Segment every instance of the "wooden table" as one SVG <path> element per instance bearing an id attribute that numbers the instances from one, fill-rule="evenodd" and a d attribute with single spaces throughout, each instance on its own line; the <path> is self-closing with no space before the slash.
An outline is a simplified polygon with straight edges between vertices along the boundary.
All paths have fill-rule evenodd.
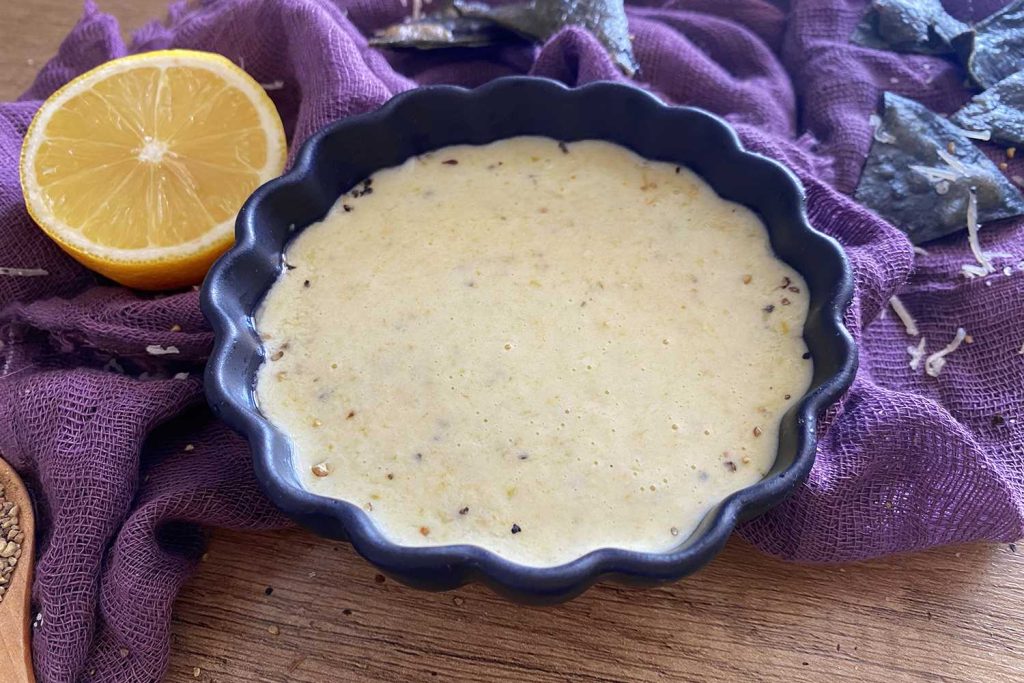
<path id="1" fill-rule="evenodd" d="M 295 530 L 271 533 L 216 533 L 198 576 L 184 590 L 175 608 L 170 681 L 425 681 L 436 680 L 517 681 L 810 681 L 969 681 L 989 683 L 1024 681 L 1024 546 L 969 546 L 835 568 L 794 566 L 766 558 L 737 538 L 705 572 L 671 587 L 651 591 L 599 586 L 572 603 L 554 608 L 526 608 L 510 605 L 477 586 L 445 594 L 422 593 L 384 580 L 349 548 Z M 80 13 L 81 0 L 23 0 L 5 3 L 0 30 L 0 99 L 10 99 L 22 91 Z M 101 0 L 102 7 L 118 16 L 130 30 L 163 11 L 164 0 Z"/>

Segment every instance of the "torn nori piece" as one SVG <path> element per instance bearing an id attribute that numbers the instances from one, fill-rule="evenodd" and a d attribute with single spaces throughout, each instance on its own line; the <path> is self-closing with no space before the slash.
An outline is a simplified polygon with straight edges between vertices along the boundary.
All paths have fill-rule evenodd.
<path id="1" fill-rule="evenodd" d="M 970 27 L 948 14 L 938 0 L 874 0 L 852 36 L 853 42 L 871 48 L 932 55 L 954 53 L 953 39 L 971 31 Z"/>
<path id="2" fill-rule="evenodd" d="M 965 228 L 969 188 L 977 187 L 978 221 L 990 221 L 1024 214 L 1024 197 L 980 150 L 952 123 L 917 102 L 886 92 L 884 98 L 884 112 L 878 128 L 855 195 L 855 199 L 903 230 L 914 244 L 920 244 Z"/>
<path id="3" fill-rule="evenodd" d="M 455 0 L 455 6 L 462 15 L 469 17 L 489 19 L 526 37 L 539 41 L 545 41 L 566 26 L 575 25 L 587 29 L 603 44 L 622 71 L 632 77 L 639 67 L 634 57 L 623 0 L 539 0 L 496 6 L 464 0 Z"/>
<path id="4" fill-rule="evenodd" d="M 973 80 L 983 88 L 989 88 L 1024 67 L 1024 0 L 1017 0 L 975 25 L 974 30 L 955 39 L 953 43 Z"/>
<path id="5" fill-rule="evenodd" d="M 461 16 L 450 6 L 440 11 L 415 19 L 409 19 L 377 31 L 369 40 L 371 46 L 398 49 L 412 48 L 424 50 L 457 47 L 480 47 L 521 41 L 520 37 L 512 32 L 487 19 Z"/>
<path id="6" fill-rule="evenodd" d="M 955 124 L 969 131 L 990 131 L 993 140 L 1009 143 L 1024 144 L 1024 71 L 1019 71 L 976 96 L 967 104 L 950 118 Z"/>

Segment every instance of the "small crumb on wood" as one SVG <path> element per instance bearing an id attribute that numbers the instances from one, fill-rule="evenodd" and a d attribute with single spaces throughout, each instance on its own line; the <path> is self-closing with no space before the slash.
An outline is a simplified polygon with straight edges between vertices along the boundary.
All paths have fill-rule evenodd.
<path id="1" fill-rule="evenodd" d="M 267 629 L 270 634 L 276 636 L 280 634 L 280 628 L 276 625 L 270 625 Z"/>

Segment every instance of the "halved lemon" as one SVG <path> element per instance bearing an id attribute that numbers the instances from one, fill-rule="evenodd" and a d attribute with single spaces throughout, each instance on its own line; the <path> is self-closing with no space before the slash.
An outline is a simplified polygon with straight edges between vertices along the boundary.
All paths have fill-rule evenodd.
<path id="1" fill-rule="evenodd" d="M 171 289 L 200 282 L 213 261 L 233 243 L 233 220 L 247 196 L 258 186 L 283 172 L 287 151 L 283 126 L 274 105 L 260 84 L 224 57 L 210 53 L 167 49 L 110 61 L 66 84 L 42 105 L 27 131 L 20 162 L 22 188 L 28 211 L 37 224 L 70 255 L 91 269 L 125 285 L 141 289 Z"/>

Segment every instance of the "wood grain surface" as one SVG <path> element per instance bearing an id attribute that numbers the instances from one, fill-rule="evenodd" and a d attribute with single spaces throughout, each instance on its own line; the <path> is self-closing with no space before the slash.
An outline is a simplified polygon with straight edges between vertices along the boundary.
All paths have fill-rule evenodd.
<path id="1" fill-rule="evenodd" d="M 648 591 L 600 585 L 572 603 L 553 608 L 524 608 L 508 604 L 478 586 L 442 594 L 423 593 L 383 580 L 348 547 L 295 530 L 269 533 L 215 533 L 202 568 L 180 597 L 174 613 L 170 682 L 477 681 L 639 681 L 760 682 L 963 681 L 993 683 L 1024 681 L 1024 546 L 975 546 L 947 549 L 835 568 L 797 566 L 771 560 L 736 538 L 703 573 L 670 587 Z M 80 0 L 7 0 L 0 21 L 0 100 L 20 94 L 81 12 Z M 100 0 L 101 8 L 118 16 L 128 30 L 164 13 L 163 0 Z"/>

